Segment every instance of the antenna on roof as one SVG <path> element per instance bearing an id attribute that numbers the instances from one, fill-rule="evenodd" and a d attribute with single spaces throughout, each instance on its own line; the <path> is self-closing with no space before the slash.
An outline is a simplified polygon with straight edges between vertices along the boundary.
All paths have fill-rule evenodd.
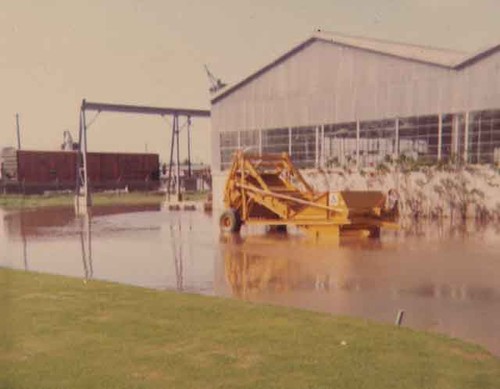
<path id="1" fill-rule="evenodd" d="M 227 84 L 223 82 L 212 74 L 208 68 L 208 67 L 205 63 L 204 67 L 208 77 L 211 85 L 209 89 L 210 93 L 214 94 L 215 93 L 224 88 Z"/>

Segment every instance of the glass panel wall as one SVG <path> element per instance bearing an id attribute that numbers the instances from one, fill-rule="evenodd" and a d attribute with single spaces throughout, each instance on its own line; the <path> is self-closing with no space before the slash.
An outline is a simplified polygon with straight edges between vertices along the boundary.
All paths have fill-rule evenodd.
<path id="1" fill-rule="evenodd" d="M 239 135 L 237 131 L 232 131 L 228 132 L 220 132 L 220 141 L 221 169 L 225 170 L 231 165 L 232 159 L 234 152 L 238 149 L 239 145 L 238 139 Z"/>
<path id="2" fill-rule="evenodd" d="M 439 117 L 437 114 L 432 116 L 423 116 L 404 118 L 400 119 L 399 130 L 399 154 L 418 160 L 432 162 L 437 161 L 438 155 L 438 149 Z"/>
<path id="3" fill-rule="evenodd" d="M 261 131 L 251 130 L 224 132 L 220 134 L 221 168 L 226 169 L 231 165 L 233 153 L 240 147 L 251 152 L 258 153 L 261 144 L 263 153 L 272 153 L 291 152 L 292 161 L 300 168 L 313 168 L 317 161 L 322 161 L 326 167 L 355 165 L 359 145 L 359 166 L 373 166 L 399 154 L 419 161 L 433 163 L 439 159 L 439 115 L 434 115 L 400 118 L 398 135 L 396 135 L 396 119 L 388 119 L 360 122 L 359 144 L 357 143 L 356 122 L 324 125 L 322 131 L 312 126 L 305 127 L 266 129 Z M 442 122 L 441 131 L 441 161 L 462 161 L 466 154 L 468 163 L 493 163 L 500 164 L 500 110 L 470 111 L 469 116 L 468 131 L 466 131 L 465 113 L 441 115 Z"/>
<path id="4" fill-rule="evenodd" d="M 301 127 L 299 128 L 292 128 L 291 133 L 291 154 L 292 160 L 297 167 L 302 168 L 311 168 L 315 166 L 316 160 L 316 127 Z"/>
<path id="5" fill-rule="evenodd" d="M 469 135 L 468 162 L 478 164 L 491 163 L 500 164 L 500 110 L 490 110 L 486 111 L 481 111 L 471 112 L 469 116 Z"/>
<path id="6" fill-rule="evenodd" d="M 396 152 L 396 135 L 395 120 L 380 120 L 378 121 L 361 122 L 360 127 L 360 138 L 359 142 L 360 154 L 360 166 L 375 166 L 388 158 L 392 158 Z"/>
<path id="7" fill-rule="evenodd" d="M 323 148 L 324 156 L 324 162 L 326 167 L 345 166 L 356 160 L 356 122 L 351 122 L 352 123 L 334 124 L 324 126 Z"/>
<path id="8" fill-rule="evenodd" d="M 262 152 L 265 153 L 272 153 L 272 154 L 284 152 L 289 152 L 289 132 L 288 128 L 281 128 L 279 129 L 274 129 L 262 130 Z"/>
<path id="9" fill-rule="evenodd" d="M 441 160 L 446 161 L 452 159 L 455 153 L 453 149 L 453 115 L 447 114 L 442 116 L 442 133 L 441 138 L 442 142 L 441 151 Z"/>
<path id="10" fill-rule="evenodd" d="M 244 150 L 253 153 L 259 153 L 259 131 L 257 130 L 244 130 L 240 132 L 240 147 Z"/>

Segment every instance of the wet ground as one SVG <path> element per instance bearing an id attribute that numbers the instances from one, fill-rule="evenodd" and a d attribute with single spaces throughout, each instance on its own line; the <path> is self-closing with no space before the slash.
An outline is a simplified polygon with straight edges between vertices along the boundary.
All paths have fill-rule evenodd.
<path id="1" fill-rule="evenodd" d="M 437 224 L 412 226 L 401 231 L 384 232 L 380 240 L 344 239 L 339 245 L 332 243 L 314 243 L 294 234 L 288 236 L 265 234 L 261 231 L 246 231 L 242 237 L 219 236 L 216 222 L 210 215 L 199 212 L 164 212 L 154 206 L 96 207 L 91 218 L 75 218 L 72 208 L 51 208 L 23 211 L 0 211 L 0 266 L 74 276 L 86 279 L 101 279 L 148 287 L 234 297 L 259 302 L 291 306 L 345 315 L 356 316 L 393 323 L 400 308 L 405 311 L 403 325 L 444 333 L 481 344 L 500 356 L 500 232 L 496 227 L 468 227 L 452 228 Z"/>

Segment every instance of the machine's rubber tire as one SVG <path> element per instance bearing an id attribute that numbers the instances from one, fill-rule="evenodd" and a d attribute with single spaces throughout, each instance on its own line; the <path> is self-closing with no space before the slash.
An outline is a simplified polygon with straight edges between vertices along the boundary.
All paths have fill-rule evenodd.
<path id="1" fill-rule="evenodd" d="M 286 234 L 287 232 L 287 225 L 272 225 L 268 227 L 268 232 L 276 234 Z"/>
<path id="2" fill-rule="evenodd" d="M 220 228 L 222 232 L 227 233 L 236 233 L 240 231 L 241 227 L 241 219 L 239 214 L 236 210 L 232 209 L 226 209 L 221 215 L 219 221 Z"/>
<path id="3" fill-rule="evenodd" d="M 375 239 L 379 239 L 380 237 L 380 227 L 371 227 L 369 230 L 369 238 Z"/>

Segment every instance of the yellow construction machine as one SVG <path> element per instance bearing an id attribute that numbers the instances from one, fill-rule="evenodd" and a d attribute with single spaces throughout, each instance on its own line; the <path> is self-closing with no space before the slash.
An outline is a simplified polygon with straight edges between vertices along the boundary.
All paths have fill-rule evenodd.
<path id="1" fill-rule="evenodd" d="M 220 218 L 220 227 L 223 232 L 239 232 L 242 225 L 260 224 L 282 229 L 288 226 L 294 226 L 314 237 L 332 237 L 337 238 L 343 235 L 350 234 L 373 237 L 379 237 L 381 227 L 396 227 L 397 205 L 387 210 L 385 193 L 375 191 L 346 191 L 318 193 L 305 181 L 299 170 L 295 168 L 287 153 L 262 155 L 244 153 L 243 151 L 236 151 L 225 187 L 224 196 L 225 209 Z"/>

